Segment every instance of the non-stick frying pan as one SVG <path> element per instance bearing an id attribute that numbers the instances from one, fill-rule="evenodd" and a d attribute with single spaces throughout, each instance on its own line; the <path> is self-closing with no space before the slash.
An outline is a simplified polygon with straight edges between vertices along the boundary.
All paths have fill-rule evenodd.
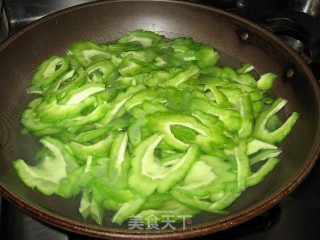
<path id="1" fill-rule="evenodd" d="M 58 227 L 83 234 L 104 238 L 140 239 L 145 238 L 167 239 L 172 238 L 186 238 L 204 235 L 226 229 L 251 219 L 275 205 L 296 188 L 312 168 L 318 156 L 319 144 L 319 124 L 320 106 L 318 85 L 308 67 L 294 51 L 270 32 L 242 18 L 220 10 L 184 2 L 166 1 L 100 1 L 64 10 L 42 19 L 22 30 L 3 43 L 0 47 L 0 146 L 1 150 L 0 161 L 0 186 L 1 194 L 20 208 L 36 218 Z M 34 159 L 36 140 L 29 136 L 20 134 L 21 127 L 20 120 L 21 114 L 30 98 L 25 92 L 37 67 L 42 61 L 52 55 L 64 54 L 73 42 L 87 39 L 99 42 L 109 42 L 130 31 L 138 28 L 155 31 L 169 38 L 185 36 L 193 37 L 197 41 L 210 44 L 222 55 L 220 63 L 236 67 L 243 62 L 248 62 L 254 65 L 257 73 L 274 72 L 279 76 L 271 95 L 287 99 L 288 103 L 282 113 L 287 118 L 293 110 L 300 114 L 299 120 L 287 139 L 280 145 L 283 151 L 280 164 L 260 185 L 250 188 L 228 209 L 229 214 L 219 215 L 204 213 L 192 218 L 192 224 L 187 224 L 186 229 L 179 228 L 151 231 L 143 230 L 139 231 L 129 230 L 127 223 L 120 226 L 110 223 L 111 213 L 107 214 L 105 226 L 97 226 L 92 222 L 83 220 L 78 210 L 79 199 L 66 200 L 56 196 L 47 197 L 25 186 L 20 180 L 12 167 L 12 162 L 18 158 L 26 159 L 31 165 Z"/>

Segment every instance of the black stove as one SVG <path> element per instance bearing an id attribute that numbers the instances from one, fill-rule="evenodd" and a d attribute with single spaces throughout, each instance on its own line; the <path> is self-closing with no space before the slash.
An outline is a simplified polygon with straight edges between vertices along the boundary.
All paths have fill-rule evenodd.
<path id="1" fill-rule="evenodd" d="M 320 38 L 320 0 L 217 0 L 213 1 L 207 0 L 189 0 L 194 2 L 224 9 L 240 15 L 258 23 L 281 37 L 297 51 L 309 64 L 316 77 L 320 80 L 320 50 L 319 46 Z M 306 239 L 311 240 L 316 240 L 320 238 L 320 164 L 318 160 L 312 171 L 298 188 L 277 205 L 261 215 L 247 222 L 230 229 L 203 237 L 200 239 L 219 239 L 250 240 L 263 239 L 281 240 L 285 239 L 296 240 Z M 40 240 L 44 239 L 65 240 L 93 240 L 93 238 L 65 231 L 51 226 L 27 215 L 0 196 L 0 239 L 7 240 Z M 92 0 L 13 0 L 0 0 L 0 43 L 19 30 L 32 22 L 49 14 L 71 6 L 94 1 Z"/>

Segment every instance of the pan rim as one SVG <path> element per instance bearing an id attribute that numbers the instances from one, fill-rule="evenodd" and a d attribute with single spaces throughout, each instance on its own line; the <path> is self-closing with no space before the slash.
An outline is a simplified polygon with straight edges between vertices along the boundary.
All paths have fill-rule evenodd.
<path id="1" fill-rule="evenodd" d="M 0 191 L 3 196 L 10 201 L 26 212 L 43 221 L 63 229 L 75 231 L 75 232 L 97 237 L 102 237 L 127 239 L 140 238 L 156 239 L 187 238 L 217 232 L 242 223 L 257 216 L 261 213 L 269 209 L 281 201 L 285 197 L 291 193 L 305 178 L 314 166 L 319 156 L 320 146 L 319 140 L 320 136 L 319 127 L 316 135 L 317 143 L 312 148 L 307 159 L 297 173 L 291 177 L 290 181 L 269 197 L 249 208 L 212 223 L 198 225 L 193 228 L 189 228 L 180 231 L 174 230 L 165 230 L 148 232 L 146 236 L 146 230 L 134 232 L 131 230 L 117 230 L 107 227 L 90 226 L 72 221 L 43 209 L 36 206 L 29 202 L 19 198 L 16 194 L 12 192 L 0 183 Z M 20 36 L 36 27 L 36 26 L 70 12 L 78 11 L 80 9 L 100 5 L 125 2 L 161 2 L 188 5 L 203 8 L 228 17 L 231 17 L 243 23 L 264 34 L 271 33 L 264 29 L 260 26 L 234 14 L 218 9 L 193 3 L 173 0 L 152 0 L 154 1 L 143 0 L 137 1 L 123 0 L 117 1 L 114 0 L 110 1 L 97 1 L 83 4 L 56 12 L 38 20 L 24 28 L 12 36 L 0 45 L 0 53 L 13 41 Z M 320 97 L 320 93 L 318 85 L 311 71 L 301 57 L 277 37 L 273 35 L 268 34 L 269 38 L 283 48 L 289 53 L 292 58 L 302 66 L 312 85 L 319 109 Z"/>

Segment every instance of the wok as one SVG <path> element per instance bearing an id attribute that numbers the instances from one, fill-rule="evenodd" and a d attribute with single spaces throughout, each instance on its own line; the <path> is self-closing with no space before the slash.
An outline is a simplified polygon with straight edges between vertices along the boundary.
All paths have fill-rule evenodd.
<path id="1" fill-rule="evenodd" d="M 156 239 L 187 238 L 208 234 L 223 230 L 244 222 L 262 213 L 276 204 L 296 188 L 310 171 L 318 157 L 319 145 L 319 128 L 320 102 L 318 85 L 307 65 L 292 49 L 267 30 L 235 15 L 213 8 L 190 3 L 173 1 L 100 1 L 67 9 L 44 18 L 30 25 L 7 40 L 0 47 L 0 137 L 0 189 L 1 195 L 32 216 L 57 227 L 82 234 L 103 238 L 132 239 L 152 238 Z M 47 197 L 25 186 L 20 180 L 12 167 L 12 163 L 15 159 L 22 158 L 32 164 L 34 159 L 36 140 L 27 135 L 21 135 L 20 117 L 30 98 L 26 93 L 26 87 L 30 85 L 31 78 L 39 64 L 45 59 L 52 55 L 64 54 L 73 42 L 87 39 L 97 42 L 108 42 L 116 40 L 121 35 L 137 28 L 155 31 L 169 38 L 188 36 L 199 42 L 210 44 L 222 55 L 220 65 L 227 64 L 234 67 L 245 61 L 254 65 L 257 73 L 273 72 L 279 76 L 271 95 L 287 99 L 288 103 L 282 113 L 287 118 L 293 110 L 299 113 L 300 117 L 292 132 L 281 145 L 283 151 L 280 164 L 262 183 L 249 189 L 228 209 L 229 214 L 221 215 L 203 213 L 193 218 L 191 223 L 183 229 L 180 225 L 175 229 L 156 230 L 152 231 L 142 230 L 129 230 L 127 223 L 120 226 L 111 223 L 112 212 L 107 214 L 104 226 L 97 226 L 93 222 L 83 220 L 78 210 L 79 199 L 66 200 L 56 196 Z"/>

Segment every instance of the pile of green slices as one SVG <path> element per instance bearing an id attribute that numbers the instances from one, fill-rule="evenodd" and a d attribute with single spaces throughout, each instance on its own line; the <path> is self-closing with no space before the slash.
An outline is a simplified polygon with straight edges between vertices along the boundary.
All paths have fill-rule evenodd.
<path id="1" fill-rule="evenodd" d="M 216 66 L 220 56 L 211 46 L 195 42 L 192 38 L 183 37 L 174 39 L 167 39 L 162 35 L 150 31 L 136 30 L 120 37 L 116 42 L 99 44 L 89 41 L 75 42 L 64 56 L 51 56 L 40 65 L 27 92 L 36 95 L 22 115 L 23 133 L 32 135 L 38 138 L 43 147 L 36 155 L 38 163 L 33 167 L 21 159 L 15 161 L 13 165 L 19 176 L 26 185 L 48 195 L 57 194 L 64 198 L 81 197 L 79 209 L 84 218 L 93 218 L 99 225 L 103 224 L 105 210 L 114 211 L 113 222 L 121 224 L 133 216 L 139 217 L 143 222 L 150 215 L 155 216 L 160 220 L 169 215 L 178 220 L 181 215 L 193 216 L 203 211 L 219 214 L 232 203 L 248 188 L 261 182 L 277 165 L 281 151 L 278 145 L 289 133 L 299 116 L 294 112 L 284 121 L 277 115 L 287 102 L 283 98 L 273 99 L 266 94 L 273 86 L 276 76 L 270 72 L 255 78 L 251 73 L 253 66 L 245 64 L 239 69 Z"/>

